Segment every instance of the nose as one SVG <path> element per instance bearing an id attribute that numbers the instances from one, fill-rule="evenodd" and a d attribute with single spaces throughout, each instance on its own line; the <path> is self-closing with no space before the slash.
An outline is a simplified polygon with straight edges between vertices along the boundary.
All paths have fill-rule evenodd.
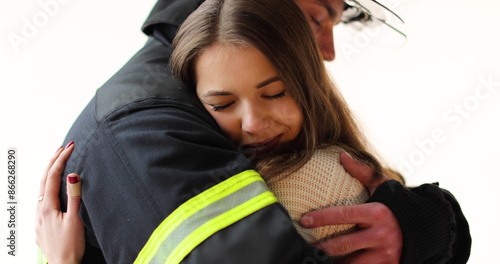
<path id="1" fill-rule="evenodd" d="M 250 106 L 245 108 L 244 112 L 242 115 L 242 129 L 245 133 L 253 135 L 257 135 L 269 127 L 270 121 L 268 115 L 269 115 L 267 110 L 261 107 L 257 106 Z"/>
<path id="2" fill-rule="evenodd" d="M 333 26 L 331 27 L 328 26 L 320 32 L 318 38 L 318 43 L 322 52 L 323 58 L 324 60 L 329 61 L 333 61 L 335 58 L 335 52 L 333 36 Z"/>

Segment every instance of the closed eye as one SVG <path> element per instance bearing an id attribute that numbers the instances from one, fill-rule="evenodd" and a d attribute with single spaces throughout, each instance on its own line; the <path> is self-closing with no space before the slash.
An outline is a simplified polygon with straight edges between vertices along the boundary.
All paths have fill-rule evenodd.
<path id="1" fill-rule="evenodd" d="M 278 99 L 283 97 L 287 95 L 286 94 L 285 91 L 287 90 L 283 90 L 283 91 L 277 94 L 270 96 L 263 96 L 265 99 L 272 100 Z"/>
<path id="2" fill-rule="evenodd" d="M 320 26 L 321 25 L 320 22 L 313 17 L 311 15 L 310 19 L 316 26 Z"/>
<path id="3" fill-rule="evenodd" d="M 209 105 L 212 107 L 212 111 L 218 112 L 216 111 L 222 111 L 226 109 L 231 106 L 235 102 L 231 102 L 231 103 L 223 105 Z"/>

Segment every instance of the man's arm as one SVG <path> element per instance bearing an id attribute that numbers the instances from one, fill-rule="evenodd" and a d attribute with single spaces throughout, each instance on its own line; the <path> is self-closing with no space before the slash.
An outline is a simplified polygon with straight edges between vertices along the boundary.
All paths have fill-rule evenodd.
<path id="1" fill-rule="evenodd" d="M 342 260 L 348 263 L 354 259 L 364 264 L 364 260 L 383 255 L 391 260 L 395 253 L 401 253 L 401 259 L 394 259 L 389 263 L 466 263 L 470 254 L 471 239 L 468 224 L 457 201 L 448 191 L 441 189 L 436 185 L 427 184 L 414 188 L 407 188 L 394 180 L 383 179 L 374 182 L 370 179 L 373 172 L 369 166 L 353 159 L 343 153 L 341 161 L 347 171 L 368 187 L 372 195 L 367 204 L 347 207 L 333 207 L 306 214 L 302 221 L 305 226 L 312 227 L 335 224 L 352 223 L 359 224 L 362 231 L 354 235 L 347 235 L 328 240 L 318 245 L 330 254 L 336 255 L 344 251 L 348 252 L 362 248 L 363 250 Z M 400 238 L 393 236 L 391 231 L 395 219 L 402 230 L 402 247 L 400 249 Z M 382 247 L 378 244 L 371 245 L 366 242 L 378 238 L 386 241 L 386 247 Z M 393 245 L 393 249 L 387 250 L 387 245 Z M 367 221 L 375 217 L 376 221 Z"/>
<path id="2" fill-rule="evenodd" d="M 381 202 L 391 209 L 400 223 L 403 233 L 403 248 L 402 263 L 466 263 L 470 253 L 471 239 L 468 224 L 455 198 L 447 191 L 439 188 L 437 184 L 426 184 L 413 188 L 406 188 L 396 181 L 388 181 L 380 186 L 368 202 Z"/>

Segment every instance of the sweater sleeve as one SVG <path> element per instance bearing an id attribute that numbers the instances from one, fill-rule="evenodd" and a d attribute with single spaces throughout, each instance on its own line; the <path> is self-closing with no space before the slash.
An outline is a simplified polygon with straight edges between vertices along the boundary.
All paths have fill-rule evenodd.
<path id="1" fill-rule="evenodd" d="M 403 233 L 403 250 L 401 262 L 406 264 L 429 263 L 466 263 L 470 254 L 471 239 L 468 224 L 455 198 L 447 191 L 442 189 L 436 184 L 426 184 L 413 188 L 407 188 L 394 180 L 384 182 L 367 202 L 381 202 L 390 208 L 397 218 Z"/>

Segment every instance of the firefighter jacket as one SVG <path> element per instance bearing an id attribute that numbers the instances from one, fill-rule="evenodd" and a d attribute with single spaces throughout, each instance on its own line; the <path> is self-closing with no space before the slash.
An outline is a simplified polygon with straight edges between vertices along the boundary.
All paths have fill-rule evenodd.
<path id="1" fill-rule="evenodd" d="M 193 89 L 178 82 L 169 74 L 168 63 L 171 50 L 170 43 L 179 25 L 200 4 L 201 0 L 159 0 L 143 27 L 143 31 L 150 36 L 146 44 L 112 77 L 99 89 L 72 126 L 64 142 L 75 141 L 75 148 L 63 174 L 78 173 L 84 181 L 80 214 L 86 227 L 86 247 L 83 263 L 108 263 L 112 264 L 131 263 L 216 263 L 247 264 L 332 263 L 333 261 L 320 250 L 309 245 L 296 231 L 288 215 L 251 164 L 223 135 L 215 122 L 199 102 Z M 442 239 L 437 241 L 432 237 L 420 238 L 426 228 L 419 228 L 418 216 L 405 222 L 400 210 L 395 210 L 395 214 L 402 223 L 403 235 L 415 244 L 424 243 L 431 251 L 422 255 L 411 248 L 405 248 L 406 259 L 414 260 L 405 263 L 421 263 L 430 256 L 439 255 L 441 259 L 451 259 L 458 235 L 450 232 L 457 229 L 457 219 L 463 215 L 450 209 L 457 202 L 443 195 L 438 188 L 429 187 L 438 197 L 427 198 L 404 188 L 400 189 L 392 182 L 381 188 L 379 201 L 397 196 L 401 202 L 416 201 L 410 196 L 415 195 L 420 199 L 417 204 L 437 204 L 436 210 L 428 211 L 426 207 L 411 208 L 433 216 L 432 221 Z M 66 182 L 63 176 L 60 194 L 63 209 L 66 205 Z M 393 201 L 392 208 L 405 207 Z M 414 230 L 418 237 L 404 230 Z"/>

